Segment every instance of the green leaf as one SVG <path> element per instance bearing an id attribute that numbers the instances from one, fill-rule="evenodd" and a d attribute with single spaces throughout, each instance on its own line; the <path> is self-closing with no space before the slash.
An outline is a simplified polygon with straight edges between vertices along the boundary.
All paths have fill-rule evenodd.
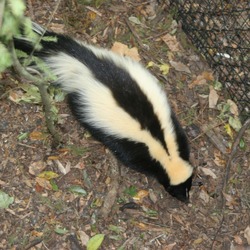
<path id="1" fill-rule="evenodd" d="M 124 192 L 129 195 L 133 197 L 137 194 L 136 187 L 132 186 L 128 187 L 130 188 L 126 188 Z"/>
<path id="2" fill-rule="evenodd" d="M 0 56 L 1 54 L 0 59 L 0 73 L 4 71 L 4 70 L 12 65 L 12 61 L 11 56 L 6 47 L 0 42 Z"/>
<path id="3" fill-rule="evenodd" d="M 222 83 L 218 81 L 215 81 L 213 85 L 215 86 L 213 86 L 215 90 L 220 91 L 222 90 Z"/>
<path id="4" fill-rule="evenodd" d="M 18 25 L 19 27 L 19 21 L 14 17 L 12 13 L 7 9 L 5 10 L 4 11 L 4 16 L 2 26 L 0 30 L 0 37 L 3 37 L 3 40 L 7 41 L 11 39 L 12 39 L 13 36 L 19 34 L 19 30 Z"/>
<path id="5" fill-rule="evenodd" d="M 70 188 L 69 186 L 69 191 L 73 193 L 81 195 L 86 196 L 87 194 L 86 190 L 82 188 L 79 186 L 71 186 Z"/>
<path id="6" fill-rule="evenodd" d="M 149 61 L 147 65 L 147 68 L 153 67 L 155 65 L 153 61 Z"/>
<path id="7" fill-rule="evenodd" d="M 241 138 L 239 145 L 240 148 L 243 149 L 245 148 L 245 141 L 242 139 Z"/>
<path id="8" fill-rule="evenodd" d="M 14 202 L 14 198 L 9 196 L 9 195 L 4 192 L 0 190 L 0 210 L 1 208 L 5 209 L 3 208 L 8 208 L 8 206 Z"/>
<path id="9" fill-rule="evenodd" d="M 38 175 L 38 177 L 46 179 L 46 180 L 50 180 L 58 177 L 59 175 L 56 173 L 52 171 L 44 171 Z"/>
<path id="10" fill-rule="evenodd" d="M 241 128 L 242 126 L 242 125 L 239 119 L 235 117 L 230 116 L 229 119 L 229 123 L 234 130 L 238 132 Z"/>
<path id="11" fill-rule="evenodd" d="M 87 250 L 97 250 L 101 245 L 104 239 L 105 235 L 103 234 L 98 234 L 94 236 L 88 241 L 87 246 Z"/>
<path id="12" fill-rule="evenodd" d="M 54 191 L 58 191 L 59 189 L 57 185 L 53 179 L 52 180 L 51 178 L 50 183 L 52 187 L 53 192 Z"/>
<path id="13" fill-rule="evenodd" d="M 64 234 L 68 233 L 68 230 L 65 228 L 56 227 L 54 231 L 58 234 L 60 235 L 64 235 Z"/>
<path id="14" fill-rule="evenodd" d="M 23 140 L 27 138 L 29 134 L 28 132 L 23 132 L 25 133 L 21 133 L 17 138 L 19 141 Z"/>
<path id="15" fill-rule="evenodd" d="M 163 75 L 167 75 L 169 71 L 170 67 L 168 64 L 162 64 L 160 67 L 160 71 L 161 71 Z"/>
<path id="16" fill-rule="evenodd" d="M 25 9 L 25 4 L 23 0 L 9 0 L 9 5 L 14 16 L 18 17 L 22 17 L 26 8 Z"/>
<path id="17" fill-rule="evenodd" d="M 28 84 L 23 84 L 19 86 L 25 91 L 25 92 L 18 101 L 22 101 L 28 103 L 40 103 L 41 101 L 41 96 L 38 87 L 34 86 L 36 85 Z"/>

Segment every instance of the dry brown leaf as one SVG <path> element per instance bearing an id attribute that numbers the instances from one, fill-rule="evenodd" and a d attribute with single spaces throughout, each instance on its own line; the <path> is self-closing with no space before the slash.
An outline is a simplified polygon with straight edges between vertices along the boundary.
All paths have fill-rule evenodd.
<path id="1" fill-rule="evenodd" d="M 199 194 L 199 197 L 206 203 L 208 203 L 210 198 L 210 197 L 206 191 L 202 189 L 201 190 Z"/>
<path id="2" fill-rule="evenodd" d="M 39 131 L 34 131 L 29 134 L 30 139 L 35 140 L 45 140 L 47 137 L 47 135 Z"/>
<path id="3" fill-rule="evenodd" d="M 184 225 L 184 223 L 182 219 L 181 219 L 179 215 L 175 214 L 172 214 L 173 218 L 182 225 Z"/>
<path id="4" fill-rule="evenodd" d="M 203 238 L 197 238 L 197 239 L 193 241 L 193 244 L 197 245 L 200 244 L 203 240 Z"/>
<path id="5" fill-rule="evenodd" d="M 139 55 L 138 50 L 136 47 L 131 48 L 131 49 L 126 45 L 119 42 L 115 42 L 112 47 L 111 50 L 112 51 L 116 53 L 121 55 L 130 57 L 136 61 L 140 61 L 141 59 Z"/>
<path id="6" fill-rule="evenodd" d="M 142 202 L 143 198 L 146 198 L 144 197 L 148 196 L 149 192 L 145 190 L 141 190 L 137 192 L 137 193 L 133 198 L 135 201 Z"/>
<path id="7" fill-rule="evenodd" d="M 234 197 L 230 195 L 223 192 L 223 195 L 226 201 L 226 206 L 227 206 L 231 209 L 233 209 L 234 205 L 237 205 L 237 203 L 234 198 Z"/>
<path id="8" fill-rule="evenodd" d="M 203 73 L 197 76 L 195 80 L 194 80 L 188 85 L 190 89 L 191 88 L 192 88 L 196 86 L 196 85 L 200 85 L 207 84 L 207 82 L 215 80 L 214 79 L 213 74 L 210 72 L 204 71 Z"/>
<path id="9" fill-rule="evenodd" d="M 247 240 L 247 241 L 250 246 L 250 226 L 248 226 L 244 231 L 244 236 Z"/>
<path id="10" fill-rule="evenodd" d="M 162 249 L 165 250 L 172 250 L 173 248 L 176 244 L 176 242 L 172 243 L 168 245 L 163 247 Z"/>
<path id="11" fill-rule="evenodd" d="M 50 181 L 44 178 L 36 177 L 36 181 L 39 185 L 41 187 L 47 190 L 52 190 L 52 185 L 51 187 Z"/>
<path id="12" fill-rule="evenodd" d="M 229 99 L 227 100 L 227 104 L 231 105 L 230 106 L 230 111 L 233 115 L 238 116 L 239 115 L 239 111 L 237 106 L 236 103 Z"/>
<path id="13" fill-rule="evenodd" d="M 83 246 L 86 246 L 90 238 L 84 231 L 78 231 L 78 234 L 80 238 L 80 240 Z"/>
<path id="14" fill-rule="evenodd" d="M 217 102 L 219 98 L 218 93 L 217 95 L 216 89 L 215 91 L 212 87 L 210 90 L 209 97 L 209 108 L 215 108 L 217 104 Z"/>
<path id="15" fill-rule="evenodd" d="M 183 72 L 190 74 L 191 74 L 191 72 L 189 68 L 184 64 L 180 62 L 170 61 L 169 62 L 170 64 L 176 71 Z"/>
<path id="16" fill-rule="evenodd" d="M 221 157 L 223 157 L 221 153 L 221 152 L 218 151 L 217 153 L 215 150 L 214 155 L 214 162 L 217 166 L 222 167 L 224 167 L 226 163 L 226 161 Z"/>
<path id="17" fill-rule="evenodd" d="M 65 175 L 66 174 L 70 171 L 71 167 L 71 165 L 68 161 L 65 167 L 63 165 L 59 160 L 55 160 L 55 164 L 56 163 L 58 168 L 61 173 Z"/>
<path id="18" fill-rule="evenodd" d="M 161 38 L 167 45 L 172 52 L 177 52 L 181 50 L 181 47 L 179 43 L 176 38 L 176 36 L 173 36 L 169 34 L 167 34 L 161 37 Z"/>
<path id="19" fill-rule="evenodd" d="M 235 242 L 236 243 L 240 245 L 244 244 L 243 243 L 243 242 L 240 236 L 236 235 L 233 237 Z"/>
<path id="20" fill-rule="evenodd" d="M 42 172 L 46 167 L 46 163 L 43 161 L 38 161 L 31 163 L 29 167 L 29 173 L 32 175 L 36 176 Z"/>
<path id="21" fill-rule="evenodd" d="M 151 224 L 147 224 L 140 222 L 138 222 L 134 221 L 133 224 L 138 228 L 142 230 L 149 230 L 159 232 L 167 232 L 172 231 L 168 228 L 166 227 L 161 227 L 157 225 Z"/>
<path id="22" fill-rule="evenodd" d="M 39 232 L 35 230 L 33 230 L 32 232 L 31 230 L 31 235 L 37 237 L 42 237 L 43 236 L 43 232 Z"/>
<path id="23" fill-rule="evenodd" d="M 213 178 L 214 179 L 218 178 L 217 177 L 214 172 L 210 169 L 204 167 L 200 167 L 202 168 L 198 168 L 207 176 L 209 176 Z"/>

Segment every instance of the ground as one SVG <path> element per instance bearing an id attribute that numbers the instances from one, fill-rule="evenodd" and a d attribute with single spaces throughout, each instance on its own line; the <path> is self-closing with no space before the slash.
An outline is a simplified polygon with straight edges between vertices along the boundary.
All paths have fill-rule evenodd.
<path id="1" fill-rule="evenodd" d="M 128 169 L 117 162 L 106 148 L 92 138 L 90 134 L 75 121 L 68 108 L 66 100 L 56 103 L 59 121 L 57 127 L 64 143 L 59 149 L 52 146 L 51 137 L 47 132 L 43 110 L 41 104 L 27 103 L 27 93 L 20 86 L 28 81 L 17 76 L 10 70 L 1 75 L 0 94 L 0 158 L 0 190 L 15 200 L 6 208 L 0 210 L 0 249 L 85 249 L 87 240 L 97 234 L 105 234 L 101 249 L 249 249 L 249 232 L 247 228 L 250 224 L 250 158 L 250 131 L 246 131 L 241 142 L 241 147 L 236 147 L 236 155 L 230 160 L 231 148 L 238 132 L 227 129 L 229 115 L 237 116 L 233 110 L 226 116 L 217 107 L 226 103 L 229 98 L 223 88 L 219 91 L 215 87 L 217 77 L 190 43 L 173 17 L 174 11 L 166 3 L 150 1 L 109 1 L 103 0 L 91 2 L 71 1 L 61 1 L 48 27 L 58 32 L 63 32 L 106 48 L 111 48 L 115 41 L 138 49 L 141 61 L 160 80 L 168 95 L 170 102 L 189 138 L 191 150 L 191 162 L 195 169 L 195 176 L 189 204 L 182 203 L 169 196 L 156 180 Z M 30 0 L 28 4 L 27 15 L 37 22 L 46 25 L 56 6 L 56 1 L 40 1 Z M 24 102 L 17 102 L 20 96 L 26 98 Z M 230 180 L 224 184 L 227 172 Z M 219 100 L 214 100 L 214 93 L 218 95 Z M 230 163 L 230 169 L 225 166 Z"/>

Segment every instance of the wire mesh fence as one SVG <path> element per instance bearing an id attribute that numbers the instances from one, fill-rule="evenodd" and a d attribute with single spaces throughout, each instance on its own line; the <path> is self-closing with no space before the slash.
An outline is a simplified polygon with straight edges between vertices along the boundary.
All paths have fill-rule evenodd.
<path id="1" fill-rule="evenodd" d="M 173 0 L 172 4 L 177 7 L 178 13 L 178 17 L 182 22 L 182 26 L 184 31 L 193 43 L 205 57 L 210 64 L 218 73 L 219 79 L 230 95 L 232 99 L 236 101 L 244 117 L 250 116 L 250 30 L 250 2 L 246 0 Z"/>

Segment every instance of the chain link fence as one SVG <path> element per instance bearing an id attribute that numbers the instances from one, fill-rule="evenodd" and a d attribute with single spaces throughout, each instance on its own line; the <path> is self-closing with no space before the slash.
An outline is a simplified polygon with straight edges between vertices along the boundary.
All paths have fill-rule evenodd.
<path id="1" fill-rule="evenodd" d="M 245 118 L 250 116 L 250 2 L 246 0 L 172 0 L 172 4 L 178 9 L 178 19 L 181 20 L 183 29 L 189 38 L 207 60 L 215 71 L 218 73 L 219 79 L 232 98 L 239 106 L 242 116 Z"/>

